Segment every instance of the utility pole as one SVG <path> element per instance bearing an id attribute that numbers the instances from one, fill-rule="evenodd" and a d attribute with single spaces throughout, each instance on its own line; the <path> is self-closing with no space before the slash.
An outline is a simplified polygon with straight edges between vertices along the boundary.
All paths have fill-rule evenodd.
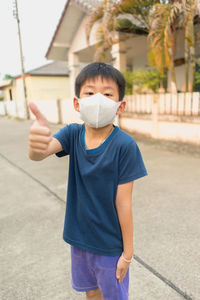
<path id="1" fill-rule="evenodd" d="M 18 5 L 17 0 L 14 0 L 13 5 L 14 3 L 13 15 L 16 20 L 17 20 L 18 30 L 19 45 L 20 51 L 21 69 L 21 74 L 23 83 L 24 97 L 25 102 L 26 116 L 27 119 L 30 119 L 30 115 L 28 107 L 27 97 L 27 93 L 25 77 L 24 64 L 24 60 L 22 48 L 21 32 L 20 27 L 20 21 L 18 11 Z"/>

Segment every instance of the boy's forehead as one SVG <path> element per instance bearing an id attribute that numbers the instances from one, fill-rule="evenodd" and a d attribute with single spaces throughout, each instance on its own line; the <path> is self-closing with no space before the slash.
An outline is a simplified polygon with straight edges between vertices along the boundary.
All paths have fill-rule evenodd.
<path id="1" fill-rule="evenodd" d="M 113 87 L 111 88 L 116 87 L 117 89 L 117 85 L 116 83 L 112 78 L 108 78 L 99 76 L 95 76 L 97 77 L 89 78 L 83 83 L 82 87 L 90 86 L 94 86 L 101 85 L 108 87 Z"/>

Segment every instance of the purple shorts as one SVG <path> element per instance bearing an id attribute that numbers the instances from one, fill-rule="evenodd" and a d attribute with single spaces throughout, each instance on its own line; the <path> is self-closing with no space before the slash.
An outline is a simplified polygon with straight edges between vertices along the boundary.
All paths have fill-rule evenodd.
<path id="1" fill-rule="evenodd" d="M 109 256 L 101 255 L 89 252 L 85 250 L 75 247 L 71 245 L 71 271 L 72 279 L 71 281 L 73 289 L 84 292 L 96 289 L 100 289 L 103 296 L 104 300 L 128 300 L 129 280 L 129 268 L 124 279 L 121 283 L 118 283 L 116 276 L 116 269 L 118 260 L 121 255 L 115 256 Z"/>

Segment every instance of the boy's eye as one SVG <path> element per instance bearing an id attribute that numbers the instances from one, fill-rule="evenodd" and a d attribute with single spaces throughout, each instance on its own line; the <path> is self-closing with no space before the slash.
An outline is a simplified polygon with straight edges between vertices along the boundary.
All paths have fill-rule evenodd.
<path id="1" fill-rule="evenodd" d="M 112 97 L 112 94 L 108 93 L 103 94 L 107 97 Z"/>
<path id="2" fill-rule="evenodd" d="M 89 95 L 93 95 L 95 93 L 91 92 L 87 92 L 84 94 Z"/>

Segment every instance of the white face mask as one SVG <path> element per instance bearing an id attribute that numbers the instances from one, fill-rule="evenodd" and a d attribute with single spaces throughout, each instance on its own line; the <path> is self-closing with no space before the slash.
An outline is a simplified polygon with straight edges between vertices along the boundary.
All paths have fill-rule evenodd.
<path id="1" fill-rule="evenodd" d="M 121 103 L 122 102 L 116 102 L 106 97 L 100 93 L 98 93 L 92 96 L 79 99 L 78 99 L 80 114 L 81 119 L 89 126 L 95 128 L 103 127 L 107 125 L 112 123 L 115 119 L 117 110 Z"/>

